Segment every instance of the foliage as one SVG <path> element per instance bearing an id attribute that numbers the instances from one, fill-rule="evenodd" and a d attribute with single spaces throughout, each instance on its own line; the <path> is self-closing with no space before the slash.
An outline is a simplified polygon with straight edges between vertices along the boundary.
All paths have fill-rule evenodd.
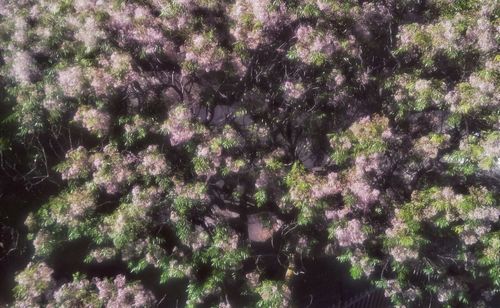
<path id="1" fill-rule="evenodd" d="M 367 279 L 385 292 L 395 305 L 410 307 L 432 306 L 463 307 L 492 305 L 500 292 L 500 190 L 500 106 L 499 7 L 495 0 L 426 1 L 248 0 L 170 0 L 112 1 L 78 0 L 52 1 L 3 1 L 0 5 L 0 155 L 1 179 L 22 183 L 35 199 L 34 187 L 44 182 L 49 188 L 33 209 L 18 209 L 26 217 L 27 237 L 34 249 L 29 263 L 15 276 L 14 306 L 152 307 L 164 300 L 144 287 L 167 288 L 178 281 L 185 283 L 184 293 L 171 295 L 190 307 L 206 306 L 229 307 L 244 303 L 251 307 L 286 307 L 296 305 L 302 262 L 329 255 L 349 265 L 352 279 Z M 84 252 L 64 270 L 53 263 L 71 245 L 78 245 Z M 93 272 L 78 274 L 89 267 L 114 264 L 126 271 L 92 278 Z M 156 278 L 146 285 L 143 275 Z"/>

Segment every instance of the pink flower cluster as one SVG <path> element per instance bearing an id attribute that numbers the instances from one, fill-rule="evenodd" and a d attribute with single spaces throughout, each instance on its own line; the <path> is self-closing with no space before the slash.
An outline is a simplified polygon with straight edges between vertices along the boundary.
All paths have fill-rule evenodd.
<path id="1" fill-rule="evenodd" d="M 342 190 L 341 182 L 338 178 L 338 173 L 332 172 L 327 175 L 327 180 L 316 184 L 312 186 L 311 191 L 312 189 L 312 197 L 315 199 L 320 199 L 325 197 L 334 195 L 340 193 Z"/>
<path id="2" fill-rule="evenodd" d="M 252 13 L 260 24 L 269 29 L 277 26 L 279 22 L 282 22 L 285 17 L 284 12 L 285 9 L 283 5 L 278 5 L 276 9 L 272 9 L 273 4 L 274 4 L 272 0 L 257 0 L 255 1 L 248 1 L 250 5 Z"/>
<path id="3" fill-rule="evenodd" d="M 55 85 L 51 84 L 46 84 L 44 88 L 45 99 L 43 101 L 43 106 L 50 112 L 54 113 L 55 114 L 62 113 L 68 110 L 68 105 L 65 101 L 65 100 L 60 97 L 60 91 Z"/>
<path id="4" fill-rule="evenodd" d="M 139 78 L 139 76 L 132 68 L 132 58 L 128 52 L 124 51 L 113 51 L 110 55 L 106 54 L 99 57 L 97 66 L 89 69 L 90 83 L 91 88 L 96 96 L 101 97 L 111 96 L 117 89 L 123 88 L 131 84 Z"/>
<path id="5" fill-rule="evenodd" d="M 67 307 L 71 306 L 73 307 L 77 307 L 83 304 L 82 301 L 92 302 L 92 300 L 96 299 L 96 294 L 91 294 L 95 292 L 94 291 L 95 287 L 89 280 L 85 279 L 77 280 L 61 285 L 54 293 L 54 302 L 48 305 L 49 308 L 56 307 Z M 75 294 L 79 294 L 81 296 L 75 296 Z"/>
<path id="6" fill-rule="evenodd" d="M 361 244 L 367 239 L 367 235 L 362 231 L 362 225 L 360 221 L 356 219 L 348 220 L 346 227 L 337 227 L 335 230 L 335 236 L 338 242 L 341 247 L 345 247 L 352 246 L 357 244 Z"/>
<path id="7" fill-rule="evenodd" d="M 74 121 L 78 122 L 85 128 L 90 132 L 97 135 L 101 137 L 107 135 L 109 131 L 111 122 L 111 118 L 109 114 L 103 111 L 85 106 L 79 108 L 74 117 Z"/>
<path id="8" fill-rule="evenodd" d="M 228 234 L 226 239 L 216 240 L 214 244 L 215 247 L 217 247 L 225 252 L 229 252 L 238 249 L 238 244 L 240 240 L 240 236 L 237 232 L 232 231 Z"/>
<path id="9" fill-rule="evenodd" d="M 138 185 L 133 187 L 132 192 L 132 204 L 139 207 L 144 208 L 150 208 L 159 203 L 162 192 L 161 188 L 155 187 L 142 188 Z"/>
<path id="10" fill-rule="evenodd" d="M 303 84 L 290 81 L 286 81 L 283 85 L 284 96 L 286 100 L 297 100 L 301 98 L 305 93 L 306 91 L 303 85 Z"/>
<path id="11" fill-rule="evenodd" d="M 230 29 L 231 33 L 236 40 L 242 42 L 248 49 L 255 49 L 264 44 L 271 42 L 271 37 L 267 34 L 272 30 L 276 30 L 280 27 L 284 26 L 286 22 L 284 13 L 285 9 L 282 4 L 272 9 L 271 0 L 258 0 L 254 1 L 244 0 L 237 0 L 230 10 L 228 14 L 236 25 Z"/>
<path id="12" fill-rule="evenodd" d="M 469 213 L 469 219 L 478 220 L 488 221 L 492 223 L 495 223 L 499 221 L 500 215 L 500 208 L 496 207 L 488 206 L 481 206 L 474 209 L 474 210 Z"/>
<path id="13" fill-rule="evenodd" d="M 206 33 L 196 34 L 192 37 L 189 45 L 185 46 L 185 61 L 196 64 L 202 71 L 208 72 L 221 70 L 223 65 L 225 61 L 225 54 L 222 48 L 219 47 L 215 37 Z"/>
<path id="14" fill-rule="evenodd" d="M 95 18 L 91 16 L 87 16 L 84 20 L 82 24 L 78 24 L 77 27 L 78 30 L 76 31 L 75 38 L 83 43 L 86 48 L 87 52 L 94 51 L 100 41 L 106 39 L 106 34 L 101 28 L 101 26 Z"/>
<path id="15" fill-rule="evenodd" d="M 56 215 L 56 219 L 62 224 L 73 226 L 77 225 L 88 215 L 89 211 L 94 210 L 97 206 L 95 200 L 94 192 L 90 188 L 84 187 L 75 190 L 68 194 L 66 200 L 68 204 L 67 208 L 64 212 L 58 213 L 61 215 Z"/>
<path id="16" fill-rule="evenodd" d="M 373 38 L 373 33 L 375 29 L 379 29 L 380 27 L 389 23 L 393 16 L 387 6 L 382 3 L 365 2 L 358 12 L 356 12 L 356 20 L 357 20 L 355 28 L 356 32 L 361 35 L 365 39 L 369 39 Z"/>
<path id="17" fill-rule="evenodd" d="M 437 291 L 437 300 L 440 302 L 446 302 L 451 298 L 458 292 L 464 291 L 467 287 L 465 284 L 450 276 L 447 280 L 442 282 L 439 287 Z"/>
<path id="18" fill-rule="evenodd" d="M 340 45 L 337 39 L 331 34 L 327 32 L 325 33 L 321 33 L 314 30 L 312 26 L 302 25 L 297 28 L 296 33 L 297 42 L 295 46 L 299 58 L 304 62 L 308 64 L 313 64 L 315 56 L 321 56 L 327 58 L 331 57 L 334 53 L 340 49 Z"/>
<path id="19" fill-rule="evenodd" d="M 33 241 L 33 246 L 35 250 L 35 254 L 42 255 L 43 255 L 43 249 L 44 251 L 49 243 L 50 245 L 51 238 L 50 234 L 47 232 L 42 230 L 38 232 L 37 233 L 35 238 Z"/>
<path id="20" fill-rule="evenodd" d="M 199 251 L 209 245 L 210 241 L 210 237 L 208 233 L 200 228 L 197 229 L 199 230 L 197 230 L 190 235 L 192 235 L 192 239 L 189 244 L 194 251 Z"/>
<path id="21" fill-rule="evenodd" d="M 271 175 L 270 173 L 264 170 L 260 171 L 258 176 L 255 182 L 255 188 L 258 189 L 266 188 L 269 184 L 270 183 Z"/>
<path id="22" fill-rule="evenodd" d="M 366 252 L 363 250 L 359 248 L 355 248 L 353 252 L 350 257 L 350 260 L 351 264 L 355 265 L 359 265 L 363 271 L 366 277 L 368 277 L 374 272 L 375 268 L 375 266 L 369 262 L 369 258 L 366 257 Z"/>
<path id="23" fill-rule="evenodd" d="M 410 248 L 401 246 L 395 246 L 390 249 L 390 253 L 394 259 L 395 260 L 400 263 L 408 260 L 417 259 L 418 257 L 418 252 Z"/>
<path id="24" fill-rule="evenodd" d="M 109 247 L 106 247 L 102 248 L 97 248 L 90 251 L 89 255 L 92 259 L 94 261 L 98 263 L 102 263 L 103 262 L 111 259 L 115 257 L 117 253 L 118 252 L 114 249 Z"/>
<path id="25" fill-rule="evenodd" d="M 182 183 L 177 180 L 174 180 L 175 186 L 174 190 L 176 195 L 195 201 L 199 202 L 204 203 L 209 201 L 209 197 L 207 193 L 207 188 L 205 184 L 201 182 L 197 182 L 189 184 Z"/>
<path id="26" fill-rule="evenodd" d="M 151 291 L 147 290 L 139 283 L 127 283 L 126 279 L 124 275 L 118 275 L 112 280 L 105 278 L 95 278 L 91 281 L 84 279 L 77 279 L 72 282 L 63 284 L 54 294 L 54 302 L 47 307 L 72 306 L 78 306 L 91 303 L 111 308 L 132 307 L 136 308 L 145 307 L 152 307 L 157 302 Z M 76 292 L 80 296 L 75 296 Z"/>
<path id="27" fill-rule="evenodd" d="M 199 166 L 195 166 L 196 172 L 198 176 L 203 176 L 209 178 L 217 173 L 217 168 L 221 166 L 222 160 L 222 149 L 219 147 L 211 147 L 208 145 L 200 144 L 197 148 L 196 157 L 195 159 Z"/>
<path id="28" fill-rule="evenodd" d="M 69 180 L 76 179 L 87 176 L 89 172 L 90 163 L 89 160 L 89 155 L 87 151 L 84 147 L 80 146 L 74 150 L 70 150 L 65 154 L 66 161 L 62 167 L 61 174 L 63 180 Z"/>
<path id="29" fill-rule="evenodd" d="M 245 0 L 237 0 L 231 8 L 229 15 L 235 23 L 235 27 L 231 28 L 231 34 L 236 40 L 244 43 L 248 47 L 246 48 L 255 49 L 265 41 L 265 37 L 261 27 L 257 19 L 253 15 L 251 8 L 252 4 Z M 251 20 L 248 20 L 251 15 Z"/>
<path id="30" fill-rule="evenodd" d="M 237 173 L 244 167 L 245 163 L 243 160 L 234 159 L 233 157 L 227 157 L 225 160 L 225 166 L 230 172 Z"/>
<path id="31" fill-rule="evenodd" d="M 465 225 L 464 229 L 460 234 L 460 238 L 464 243 L 464 244 L 469 246 L 472 245 L 476 244 L 480 238 L 491 230 L 491 226 L 482 224 L 478 226 Z"/>
<path id="32" fill-rule="evenodd" d="M 145 175 L 158 176 L 166 173 L 169 169 L 167 162 L 163 154 L 159 150 L 158 145 L 149 145 L 148 148 L 140 153 L 139 156 L 141 160 L 139 170 Z"/>
<path id="33" fill-rule="evenodd" d="M 174 146 L 184 143 L 188 141 L 194 136 L 195 132 L 190 121 L 192 117 L 190 112 L 185 106 L 179 105 L 170 110 L 168 119 L 164 123 L 161 128 L 164 132 L 168 133 L 170 137 L 170 143 Z"/>
<path id="34" fill-rule="evenodd" d="M 84 74 L 81 68 L 77 66 L 71 66 L 73 67 L 68 67 L 58 72 L 58 76 L 57 78 L 59 86 L 64 94 L 68 97 L 76 98 L 77 96 L 81 94 L 84 89 L 84 82 L 85 84 Z"/>
<path id="35" fill-rule="evenodd" d="M 495 35 L 498 36 L 498 27 L 495 29 L 489 21 L 484 17 L 480 17 L 482 18 L 477 19 L 477 23 L 475 27 L 470 30 L 471 36 L 476 38 L 476 43 L 480 50 L 484 52 L 489 52 L 493 51 L 498 48 L 498 44 L 495 38 Z"/>
<path id="36" fill-rule="evenodd" d="M 157 18 L 154 17 L 149 9 L 144 6 L 132 5 L 126 5 L 112 6 L 110 5 L 108 9 L 110 16 L 108 25 L 114 33 L 118 43 L 122 48 L 127 49 L 136 48 L 138 45 L 144 53 L 149 55 L 154 54 L 161 54 L 171 56 L 175 56 L 174 51 L 175 48 L 172 42 L 168 40 Z"/>
<path id="37" fill-rule="evenodd" d="M 94 183 L 104 188 L 108 194 L 115 194 L 119 192 L 121 188 L 130 182 L 134 176 L 133 167 L 137 161 L 137 158 L 131 154 L 127 154 L 123 155 L 119 153 L 115 146 L 111 145 L 107 145 L 102 152 L 92 155 L 91 160 L 95 171 L 93 174 L 93 179 Z"/>
<path id="38" fill-rule="evenodd" d="M 23 271 L 14 278 L 23 297 L 16 302 L 16 307 L 37 307 L 43 302 L 51 298 L 55 285 L 52 275 L 54 271 L 45 263 L 36 263 L 30 262 Z"/>
<path id="39" fill-rule="evenodd" d="M 356 196 L 357 202 L 356 206 L 362 209 L 366 209 L 370 205 L 378 201 L 381 192 L 377 189 L 372 187 L 369 180 L 370 177 L 383 174 L 382 161 L 383 156 L 375 154 L 369 158 L 362 156 L 357 157 L 355 167 L 349 176 L 348 181 L 348 191 Z"/>
<path id="40" fill-rule="evenodd" d="M 18 51 L 10 58 L 5 59 L 11 63 L 11 74 L 16 81 L 23 85 L 29 85 L 39 73 L 36 63 L 31 54 L 27 51 Z"/>
<path id="41" fill-rule="evenodd" d="M 444 135 L 445 141 L 441 143 L 435 142 L 428 136 L 424 136 L 416 140 L 413 151 L 425 160 L 431 160 L 436 158 L 440 149 L 444 147 L 449 139 L 450 139 L 450 135 Z"/>

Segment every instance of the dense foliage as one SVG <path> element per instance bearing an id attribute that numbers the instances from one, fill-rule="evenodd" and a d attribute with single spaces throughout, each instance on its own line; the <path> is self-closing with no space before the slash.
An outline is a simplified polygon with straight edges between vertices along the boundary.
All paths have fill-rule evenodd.
<path id="1" fill-rule="evenodd" d="M 168 302 L 169 290 L 161 299 L 133 276 L 146 272 L 159 286 L 181 281 L 187 307 L 287 307 L 295 305 L 293 281 L 304 275 L 303 261 L 330 256 L 348 265 L 353 279 L 367 278 L 398 306 L 486 307 L 495 305 L 500 291 L 500 54 L 500 4 L 494 0 L 386 0 L 382 1 L 296 0 L 0 0 L 1 111 L 0 136 L 2 179 L 14 178 L 26 187 L 25 199 L 39 185 L 51 186 L 49 199 L 40 199 L 23 217 L 34 253 L 15 277 L 14 307 L 150 307 Z M 62 273 L 56 266 L 70 246 L 83 251 L 72 263 L 125 265 L 123 273 Z"/>

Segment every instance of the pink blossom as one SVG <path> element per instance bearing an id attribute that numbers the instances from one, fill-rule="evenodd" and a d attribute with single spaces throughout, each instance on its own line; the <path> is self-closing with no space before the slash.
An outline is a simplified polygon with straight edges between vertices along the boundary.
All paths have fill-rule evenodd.
<path id="1" fill-rule="evenodd" d="M 45 295 L 45 297 L 49 298 L 55 286 L 55 282 L 53 279 L 52 275 L 54 271 L 45 262 L 36 263 L 30 262 L 23 271 L 22 271 L 14 278 L 20 288 L 24 291 L 23 297 L 17 301 L 15 306 L 22 307 L 36 307 L 41 306 Z"/>
<path id="2" fill-rule="evenodd" d="M 395 237 L 399 234 L 403 232 L 404 232 L 407 227 L 407 225 L 398 217 L 399 213 L 398 209 L 395 211 L 395 215 L 396 216 L 391 219 L 391 226 L 393 227 L 386 229 L 385 234 L 389 237 Z"/>
<path id="3" fill-rule="evenodd" d="M 162 191 L 157 187 L 151 187 L 144 189 L 137 185 L 132 188 L 132 203 L 137 206 L 145 208 L 150 208 L 156 204 L 160 201 L 161 193 Z"/>
<path id="4" fill-rule="evenodd" d="M 79 95 L 83 90 L 84 80 L 84 76 L 81 68 L 76 66 L 72 66 L 74 67 L 69 67 L 59 71 L 58 76 L 58 82 L 64 94 L 69 97 L 75 97 Z"/>
<path id="5" fill-rule="evenodd" d="M 56 307 L 62 307 L 77 306 L 82 305 L 82 297 L 88 295 L 93 292 L 93 287 L 90 281 L 83 279 L 81 280 L 76 280 L 72 282 L 66 283 L 60 286 L 58 290 L 54 294 L 54 303 Z M 49 304 L 48 307 L 54 307 Z M 75 296 L 75 294 L 79 294 L 79 296 Z"/>
<path id="6" fill-rule="evenodd" d="M 67 195 L 67 201 L 69 206 L 66 212 L 62 213 L 59 219 L 63 223 L 71 225 L 77 225 L 88 213 L 88 212 L 93 210 L 97 207 L 93 191 L 89 188 L 80 188 L 73 191 Z"/>
<path id="7" fill-rule="evenodd" d="M 336 86 L 339 86 L 343 85 L 346 79 L 344 75 L 340 73 L 336 74 L 336 75 L 334 79 L 335 80 Z"/>
<path id="8" fill-rule="evenodd" d="M 67 104 L 60 98 L 58 94 L 59 94 L 58 89 L 52 84 L 47 83 L 44 88 L 45 95 L 45 99 L 43 101 L 43 105 L 48 111 L 56 113 L 62 112 L 66 111 L 67 107 Z"/>
<path id="9" fill-rule="evenodd" d="M 204 203 L 209 201 L 209 197 L 207 193 L 207 188 L 204 182 L 196 182 L 191 184 L 187 184 L 181 183 L 174 179 L 175 185 L 174 191 L 177 195 L 185 198 Z"/>
<path id="10" fill-rule="evenodd" d="M 22 45 L 26 43 L 28 39 L 28 33 L 29 27 L 28 29 L 28 24 L 25 18 L 17 17 L 15 18 L 14 33 L 12 37 L 12 40 L 20 45 Z"/>
<path id="11" fill-rule="evenodd" d="M 283 88 L 285 99 L 290 100 L 297 100 L 301 98 L 304 95 L 305 91 L 304 86 L 300 83 L 296 83 L 289 81 L 285 81 Z"/>
<path id="12" fill-rule="evenodd" d="M 238 0 L 232 7 L 230 14 L 230 16 L 235 23 L 235 26 L 230 29 L 231 33 L 237 41 L 243 41 L 247 47 L 251 49 L 255 49 L 265 41 L 265 32 L 260 28 L 255 27 L 255 21 L 250 25 L 243 23 L 243 18 L 249 14 L 250 10 L 248 3 L 244 0 Z"/>
<path id="13" fill-rule="evenodd" d="M 326 210 L 325 213 L 325 218 L 328 220 L 340 220 L 346 217 L 351 211 L 349 208 L 346 207 L 339 210 Z"/>
<path id="14" fill-rule="evenodd" d="M 102 69 L 96 69 L 91 72 L 91 78 L 90 85 L 97 96 L 105 96 L 109 95 L 111 90 L 119 84 L 115 84 L 115 80 L 112 75 L 108 72 Z"/>
<path id="15" fill-rule="evenodd" d="M 268 213 L 261 213 L 259 214 L 252 214 L 247 217 L 248 221 L 247 223 L 248 225 L 247 229 L 248 235 L 249 240 L 255 242 L 265 242 L 271 239 L 274 233 L 278 231 L 282 227 L 283 222 L 273 215 L 269 215 Z"/>
<path id="16" fill-rule="evenodd" d="M 345 227 L 337 227 L 335 230 L 335 236 L 338 241 L 340 246 L 343 247 L 350 246 L 358 244 L 362 244 L 367 238 L 366 234 L 361 229 L 362 226 L 359 220 L 355 219 L 349 221 Z"/>
<path id="17" fill-rule="evenodd" d="M 84 147 L 80 146 L 73 150 L 69 150 L 66 154 L 66 162 L 61 173 L 62 179 L 64 180 L 68 180 L 80 178 L 85 176 L 88 174 L 90 165 L 88 152 Z"/>
<path id="18" fill-rule="evenodd" d="M 75 9 L 78 11 L 82 12 L 86 11 L 95 10 L 101 8 L 105 5 L 105 1 L 103 0 L 75 0 L 73 4 Z"/>
<path id="19" fill-rule="evenodd" d="M 159 150 L 157 145 L 150 145 L 145 151 L 141 152 L 140 156 L 142 156 L 142 163 L 141 161 L 142 172 L 146 175 L 158 176 L 167 172 L 169 168 L 168 168 L 166 160 L 162 153 Z"/>
<path id="20" fill-rule="evenodd" d="M 270 175 L 265 171 L 261 171 L 255 183 L 255 187 L 258 189 L 266 188 L 270 182 Z"/>
<path id="21" fill-rule="evenodd" d="M 234 173 L 238 173 L 242 167 L 242 163 L 240 160 L 236 160 L 231 157 L 227 157 L 225 160 L 225 165 L 227 169 Z"/>
<path id="22" fill-rule="evenodd" d="M 97 263 L 101 263 L 108 260 L 112 259 L 116 254 L 117 253 L 115 249 L 111 248 L 98 248 L 100 249 L 95 249 L 90 252 L 89 254 Z"/>
<path id="23" fill-rule="evenodd" d="M 397 262 L 405 262 L 405 261 L 418 258 L 418 252 L 406 247 L 398 246 L 397 246 L 390 249 L 390 253 Z"/>
<path id="24" fill-rule="evenodd" d="M 137 283 L 127 283 L 124 275 L 117 275 L 112 283 L 106 279 L 102 280 L 97 278 L 94 282 L 99 292 L 99 298 L 106 303 L 106 307 L 111 308 L 132 307 L 136 308 L 153 306 L 155 302 L 155 298 L 151 291 L 147 290 L 141 285 Z"/>
<path id="25" fill-rule="evenodd" d="M 361 181 L 359 181 L 352 183 L 349 187 L 350 191 L 358 198 L 359 206 L 364 207 L 377 201 L 379 197 L 380 193 L 380 191 L 371 187 L 370 186 L 370 185 L 365 182 Z"/>
<path id="26" fill-rule="evenodd" d="M 469 82 L 472 87 L 476 88 L 483 94 L 493 94 L 495 90 L 495 85 L 494 83 L 489 81 L 482 78 L 476 74 L 471 74 L 469 78 Z"/>
<path id="27" fill-rule="evenodd" d="M 479 18 L 477 21 L 477 28 L 475 29 L 477 37 L 477 44 L 480 49 L 485 52 L 489 52 L 495 50 L 498 46 L 495 37 L 495 32 L 499 33 L 497 27 L 496 31 L 491 27 L 491 23 L 487 19 L 483 18 Z"/>
<path id="28" fill-rule="evenodd" d="M 91 51 L 96 48 L 99 41 L 106 38 L 106 34 L 101 28 L 97 21 L 92 17 L 87 17 L 82 25 L 78 25 L 78 30 L 75 35 L 75 38 L 83 43 L 87 50 L 87 51 Z"/>
<path id="29" fill-rule="evenodd" d="M 39 252 L 50 242 L 51 238 L 49 233 L 43 230 L 38 231 L 35 238 L 33 241 L 33 245 L 35 249 L 35 253 L 37 253 Z"/>
<path id="30" fill-rule="evenodd" d="M 470 219 L 479 220 L 489 221 L 493 223 L 497 222 L 499 220 L 500 214 L 500 209 L 498 208 L 492 207 L 482 206 L 476 208 L 468 214 Z"/>
<path id="31" fill-rule="evenodd" d="M 329 196 L 334 195 L 341 192 L 341 188 L 340 181 L 339 181 L 337 173 L 333 172 L 332 172 L 328 174 L 326 181 L 323 182 L 315 185 L 311 188 L 312 190 L 312 197 L 315 199 L 320 199 Z"/>
<path id="32" fill-rule="evenodd" d="M 297 28 L 295 36 L 297 40 L 295 47 L 299 57 L 302 61 L 308 64 L 312 64 L 314 61 L 314 55 L 321 55 L 324 57 L 331 57 L 333 53 L 339 50 L 339 44 L 336 38 L 332 34 L 328 33 L 323 33 L 317 32 L 310 26 L 301 25 L 301 26 Z"/>
<path id="33" fill-rule="evenodd" d="M 168 133 L 170 137 L 170 143 L 174 146 L 184 143 L 188 141 L 194 136 L 195 132 L 190 122 L 192 117 L 190 112 L 185 106 L 178 105 L 169 112 L 169 117 L 167 121 L 163 124 L 162 129 L 163 131 Z"/>
<path id="34" fill-rule="evenodd" d="M 256 272 L 250 272 L 245 275 L 246 279 L 246 280 L 250 286 L 254 288 L 258 286 L 259 280 L 260 275 Z"/>
<path id="35" fill-rule="evenodd" d="M 357 22 L 355 26 L 357 33 L 361 35 L 364 39 L 368 39 L 372 38 L 372 32 L 379 27 L 386 24 L 390 21 L 392 17 L 390 12 L 385 5 L 381 4 L 382 3 L 365 2 L 362 7 L 356 15 L 355 14 Z"/>
<path id="36" fill-rule="evenodd" d="M 248 1 L 252 9 L 253 14 L 257 20 L 267 28 L 271 28 L 276 27 L 283 17 L 284 18 L 283 14 L 285 9 L 283 5 L 280 5 L 277 10 L 271 10 L 272 0 L 252 0 Z"/>
<path id="37" fill-rule="evenodd" d="M 93 179 L 94 183 L 104 188 L 108 194 L 115 194 L 120 191 L 122 187 L 129 183 L 134 176 L 134 173 L 132 167 L 137 162 L 137 158 L 133 155 L 129 154 L 125 155 L 119 154 L 115 146 L 107 145 L 102 153 L 97 153 L 92 156 L 91 160 L 96 170 L 93 174 Z"/>
<path id="38" fill-rule="evenodd" d="M 215 38 L 210 35 L 206 34 L 197 34 L 193 36 L 189 45 L 185 46 L 185 61 L 195 63 L 200 69 L 206 72 L 215 71 L 221 70 L 224 63 L 225 57 L 223 49 L 219 47 Z"/>
<path id="39" fill-rule="evenodd" d="M 103 136 L 108 134 L 110 126 L 110 118 L 109 114 L 103 111 L 85 106 L 79 108 L 74 117 L 74 121 L 78 122 L 90 132 L 95 134 L 99 136 Z"/>
<path id="40" fill-rule="evenodd" d="M 25 85 L 30 84 L 39 73 L 37 66 L 35 61 L 29 52 L 25 51 L 16 51 L 10 61 L 12 64 L 11 73 L 15 80 L 21 84 Z"/>
<path id="41" fill-rule="evenodd" d="M 359 265 L 362 269 L 365 275 L 368 277 L 372 274 L 375 269 L 375 266 L 368 261 L 370 260 L 366 257 L 366 253 L 360 249 L 359 248 L 355 248 L 353 253 L 351 254 L 350 259 L 351 264 L 355 265 Z"/>

